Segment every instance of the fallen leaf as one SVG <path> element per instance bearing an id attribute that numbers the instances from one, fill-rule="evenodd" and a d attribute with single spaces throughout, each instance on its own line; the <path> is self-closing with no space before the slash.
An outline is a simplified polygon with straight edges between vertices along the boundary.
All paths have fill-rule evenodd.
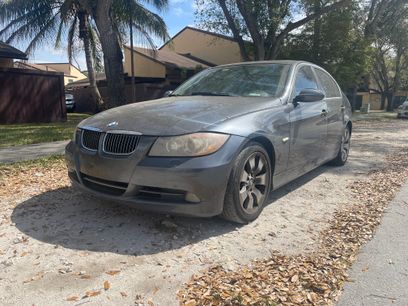
<path id="1" fill-rule="evenodd" d="M 101 292 L 98 290 L 90 290 L 92 291 L 87 291 L 85 294 L 86 297 L 93 297 L 99 295 Z"/>
<path id="2" fill-rule="evenodd" d="M 127 297 L 128 296 L 127 293 L 126 293 L 122 291 L 120 293 L 122 297 Z"/>
<path id="3" fill-rule="evenodd" d="M 44 272 L 38 272 L 38 273 L 34 275 L 34 276 L 27 280 L 23 281 L 23 283 L 27 283 L 37 280 L 41 279 L 45 274 Z"/>
<path id="4" fill-rule="evenodd" d="M 86 275 L 81 275 L 80 278 L 83 279 L 91 279 L 91 275 L 85 274 Z"/>
<path id="5" fill-rule="evenodd" d="M 190 300 L 186 302 L 182 305 L 185 306 L 194 306 L 198 303 L 194 300 Z"/>
<path id="6" fill-rule="evenodd" d="M 105 291 L 110 289 L 110 283 L 107 281 L 105 281 L 103 285 Z"/>
<path id="7" fill-rule="evenodd" d="M 293 283 L 297 282 L 299 278 L 298 274 L 296 274 L 292 276 L 291 281 Z"/>
<path id="8" fill-rule="evenodd" d="M 67 298 L 66 297 L 66 301 L 78 301 L 80 298 L 77 296 L 71 296 Z"/>
<path id="9" fill-rule="evenodd" d="M 120 270 L 113 270 L 105 272 L 107 274 L 113 276 L 121 272 Z"/>

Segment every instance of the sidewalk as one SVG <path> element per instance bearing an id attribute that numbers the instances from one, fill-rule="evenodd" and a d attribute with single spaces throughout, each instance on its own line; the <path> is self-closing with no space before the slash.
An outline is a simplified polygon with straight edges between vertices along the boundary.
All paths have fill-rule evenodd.
<path id="1" fill-rule="evenodd" d="M 387 209 L 382 222 L 377 231 L 372 241 L 362 248 L 357 260 L 353 266 L 349 274 L 351 282 L 345 285 L 344 292 L 341 296 L 339 301 L 338 306 L 381 305 L 408 305 L 408 182 L 402 189 Z"/>
<path id="2" fill-rule="evenodd" d="M 0 149 L 0 163 L 11 163 L 24 160 L 38 159 L 39 158 L 57 154 L 63 154 L 65 146 L 69 141 L 65 140 L 61 141 L 47 143 L 31 144 L 33 145 L 16 146 Z"/>

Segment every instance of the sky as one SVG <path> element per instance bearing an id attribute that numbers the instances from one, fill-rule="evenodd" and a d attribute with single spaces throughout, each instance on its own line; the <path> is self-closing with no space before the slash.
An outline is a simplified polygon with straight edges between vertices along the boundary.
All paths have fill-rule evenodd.
<path id="1" fill-rule="evenodd" d="M 188 25 L 193 26 L 194 24 L 194 0 L 169 0 L 169 9 L 159 13 L 152 8 L 146 5 L 146 7 L 159 14 L 163 18 L 167 25 L 170 36 L 173 36 L 183 28 Z M 29 56 L 29 62 L 36 62 L 40 63 L 53 62 L 68 62 L 66 49 L 62 48 L 63 49 L 56 50 L 52 44 L 40 46 L 32 55 Z M 76 57 L 72 63 L 77 66 L 82 70 L 86 70 L 85 58 L 81 51 Z M 159 46 L 163 43 L 155 39 L 156 44 Z"/>

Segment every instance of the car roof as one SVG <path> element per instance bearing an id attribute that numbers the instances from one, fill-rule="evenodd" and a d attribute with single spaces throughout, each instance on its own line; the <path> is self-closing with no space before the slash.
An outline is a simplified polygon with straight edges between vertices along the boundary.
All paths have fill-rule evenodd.
<path id="1" fill-rule="evenodd" d="M 294 60 L 270 60 L 268 61 L 253 61 L 234 63 L 217 66 L 215 67 L 226 67 L 231 66 L 250 65 L 269 64 L 283 64 L 290 65 L 307 64 L 315 66 L 318 66 L 314 64 L 306 61 Z"/>

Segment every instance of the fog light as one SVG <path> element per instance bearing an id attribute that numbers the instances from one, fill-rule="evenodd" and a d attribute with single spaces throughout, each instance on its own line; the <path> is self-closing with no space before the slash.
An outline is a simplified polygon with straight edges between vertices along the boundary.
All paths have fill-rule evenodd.
<path id="1" fill-rule="evenodd" d="M 188 192 L 185 197 L 185 199 L 187 202 L 198 203 L 200 202 L 200 199 L 193 193 Z"/>

